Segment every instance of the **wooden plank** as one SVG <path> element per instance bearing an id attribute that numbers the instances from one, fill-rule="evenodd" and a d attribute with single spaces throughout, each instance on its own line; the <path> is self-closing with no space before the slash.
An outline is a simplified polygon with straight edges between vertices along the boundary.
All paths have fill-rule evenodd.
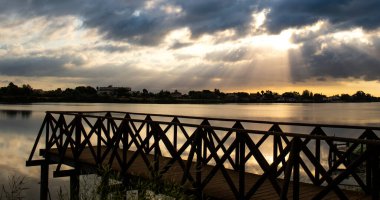
<path id="1" fill-rule="evenodd" d="M 204 188 L 203 193 L 210 197 L 218 199 L 235 199 L 235 195 L 230 189 L 222 172 L 219 169 Z M 150 178 L 150 174 L 149 169 L 141 155 L 138 155 L 126 172 L 129 174 L 137 175 L 146 178 Z M 279 196 L 268 179 L 266 180 L 251 199 L 279 199 Z M 177 160 L 161 178 L 165 181 L 169 181 L 176 184 L 180 184 L 184 172 Z M 309 199 L 325 188 L 322 186 L 317 186 L 306 183 L 299 183 L 300 199 Z M 96 168 L 96 162 L 89 148 L 85 148 L 79 158 L 79 163 L 75 163 L 84 170 L 91 168 Z M 245 189 L 246 191 L 255 184 L 260 177 L 260 175 L 249 173 L 245 173 Z M 350 199 L 370 199 L 370 196 L 358 192 L 342 190 Z M 239 172 L 226 168 L 225 171 L 234 183 L 238 183 L 239 179 Z M 73 156 L 71 149 L 67 149 L 64 161 L 66 165 L 73 166 Z M 51 149 L 48 153 L 47 157 L 49 157 L 54 160 L 60 159 L 59 154 L 57 149 Z M 160 156 L 159 168 L 164 167 L 169 162 L 171 158 Z M 111 167 L 113 170 L 121 172 L 123 170 L 119 163 L 115 160 L 114 160 Z M 202 174 L 208 174 L 213 170 L 214 166 L 207 165 L 202 167 Z M 292 200 L 293 190 L 293 183 L 290 182 L 287 198 Z M 190 168 L 190 174 L 195 178 L 196 165 L 194 162 Z M 331 192 L 324 198 L 329 199 L 338 199 L 334 192 Z M 154 162 L 154 155 L 147 154 L 146 157 L 149 161 Z M 127 158 L 131 158 L 134 152 L 132 151 L 127 151 Z M 186 189 L 191 189 L 192 185 L 185 182 Z M 283 183 L 283 179 L 278 179 L 281 186 Z M 110 158 L 106 157 L 104 163 Z M 118 149 L 121 154 L 122 149 Z M 99 149 L 105 150 L 105 147 Z"/>

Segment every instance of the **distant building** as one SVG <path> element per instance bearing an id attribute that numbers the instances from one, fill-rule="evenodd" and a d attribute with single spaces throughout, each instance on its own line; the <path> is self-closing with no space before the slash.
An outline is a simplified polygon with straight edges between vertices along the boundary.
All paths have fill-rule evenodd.
<path id="1" fill-rule="evenodd" d="M 111 85 L 110 85 L 106 87 L 97 87 L 97 94 L 100 95 L 107 95 L 111 96 L 116 95 L 121 92 L 123 93 L 127 93 L 131 92 L 131 88 L 129 87 L 114 87 Z"/>

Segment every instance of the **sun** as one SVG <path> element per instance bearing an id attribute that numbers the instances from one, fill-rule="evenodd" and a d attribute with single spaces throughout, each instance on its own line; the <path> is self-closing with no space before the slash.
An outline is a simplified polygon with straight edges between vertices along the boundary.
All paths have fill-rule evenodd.
<path id="1" fill-rule="evenodd" d="M 291 38 L 292 34 L 291 31 L 283 31 L 279 34 L 275 35 L 263 34 L 265 35 L 259 35 L 251 37 L 251 41 L 254 45 L 258 46 L 267 47 L 277 50 L 282 51 L 288 51 L 289 49 L 293 49 L 298 47 L 299 46 L 291 42 Z"/>

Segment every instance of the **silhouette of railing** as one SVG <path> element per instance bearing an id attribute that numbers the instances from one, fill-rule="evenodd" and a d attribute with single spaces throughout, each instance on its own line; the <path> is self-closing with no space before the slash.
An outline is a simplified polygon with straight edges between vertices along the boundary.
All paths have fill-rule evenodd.
<path id="1" fill-rule="evenodd" d="M 72 172 L 78 173 L 80 159 L 84 151 L 91 153 L 86 156 L 92 158 L 94 166 L 101 166 L 106 164 L 119 166 L 121 175 L 126 173 L 138 156 L 142 158 L 152 177 L 156 174 L 164 174 L 168 172 L 174 163 L 178 163 L 182 172 L 181 183 L 191 182 L 195 192 L 201 198 L 204 189 L 217 172 L 221 172 L 229 189 L 236 199 L 248 199 L 252 197 L 265 181 L 269 180 L 274 192 L 282 199 L 286 199 L 288 191 L 292 191 L 293 199 L 299 199 L 300 179 L 311 184 L 325 187 L 309 198 L 320 199 L 332 191 L 341 199 L 349 199 L 340 185 L 346 178 L 351 178 L 362 191 L 374 199 L 379 199 L 380 184 L 379 167 L 379 159 L 380 141 L 376 133 L 380 131 L 380 127 L 346 126 L 340 125 L 261 121 L 197 117 L 121 112 L 47 112 L 27 163 L 28 166 L 41 165 L 41 199 L 47 197 L 47 171 L 50 164 L 57 164 L 53 176 L 61 176 L 70 175 L 75 180 Z M 327 135 L 328 130 L 338 132 L 349 130 L 357 130 L 361 134 L 356 138 L 337 137 Z M 261 176 L 251 187 L 246 185 L 246 173 L 255 173 Z M 337 158 L 331 166 L 324 164 L 326 160 L 325 156 L 327 151 L 334 152 Z M 290 128 L 296 127 L 303 129 L 303 134 L 283 131 L 283 127 Z M 348 144 L 347 150 L 343 153 L 337 149 L 336 142 L 343 142 Z M 45 158 L 41 160 L 35 159 L 37 147 L 41 144 L 45 146 L 39 152 Z M 227 170 L 232 170 L 238 172 L 238 181 L 233 181 Z M 61 167 L 70 161 L 75 170 L 65 170 Z M 258 130 L 246 128 L 254 126 L 270 127 L 266 130 Z M 211 171 L 206 172 L 201 169 L 207 165 L 214 166 Z M 54 148 L 58 156 L 53 159 L 49 153 Z M 160 157 L 170 157 L 167 163 L 160 163 Z M 270 153 L 264 152 L 263 148 L 270 148 Z M 130 157 L 127 153 L 128 149 L 134 152 Z M 153 155 L 154 161 L 152 165 L 149 155 Z M 362 151 L 356 151 L 361 146 Z"/>

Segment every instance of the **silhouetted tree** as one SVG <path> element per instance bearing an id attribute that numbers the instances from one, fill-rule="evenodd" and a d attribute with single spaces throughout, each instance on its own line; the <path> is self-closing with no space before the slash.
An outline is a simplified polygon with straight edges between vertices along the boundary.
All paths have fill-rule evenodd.
<path id="1" fill-rule="evenodd" d="M 340 97 L 341 100 L 345 102 L 353 101 L 352 100 L 352 99 L 350 95 L 348 94 L 341 94 Z"/>
<path id="2" fill-rule="evenodd" d="M 24 83 L 21 89 L 21 93 L 24 95 L 29 96 L 33 94 L 33 88 L 28 84 L 25 85 Z"/>
<path id="3" fill-rule="evenodd" d="M 114 96 L 115 94 L 118 97 L 130 97 L 130 91 L 126 88 L 120 88 L 116 89 Z M 140 92 L 138 91 L 133 91 L 135 92 L 131 92 L 133 93 L 135 93 L 131 95 L 133 96 L 140 96 Z"/>
<path id="4" fill-rule="evenodd" d="M 315 95 L 314 93 L 313 100 L 315 102 L 324 102 L 327 97 L 327 96 L 322 94 L 316 93 Z"/>
<path id="5" fill-rule="evenodd" d="M 274 97 L 278 96 L 278 94 L 273 92 L 269 90 L 266 90 L 264 94 L 262 90 L 261 93 L 262 91 L 262 99 L 265 100 L 272 101 L 277 99 Z"/>
<path id="6" fill-rule="evenodd" d="M 282 94 L 282 98 L 283 97 L 287 99 L 291 99 L 298 100 L 300 98 L 300 94 L 299 93 L 294 91 L 295 92 L 286 92 Z"/>
<path id="7" fill-rule="evenodd" d="M 353 101 L 360 102 L 372 101 L 373 99 L 371 94 L 366 94 L 366 93 L 362 91 L 358 91 L 353 95 L 352 96 Z"/>
<path id="8" fill-rule="evenodd" d="M 162 90 L 157 94 L 157 97 L 162 99 L 166 98 L 170 98 L 171 97 L 171 93 L 169 91 L 165 90 L 166 91 Z"/>
<path id="9" fill-rule="evenodd" d="M 75 91 L 76 95 L 83 96 L 95 96 L 97 93 L 96 89 L 92 87 L 88 86 L 79 86 L 75 88 Z"/>
<path id="10" fill-rule="evenodd" d="M 301 98 L 305 100 L 309 100 L 313 99 L 313 93 L 308 90 L 304 90 L 302 93 Z"/>
<path id="11" fill-rule="evenodd" d="M 15 96 L 19 95 L 19 89 L 17 85 L 16 85 L 12 82 L 11 81 L 7 87 L 7 93 L 6 91 L 7 95 L 9 95 Z"/>

